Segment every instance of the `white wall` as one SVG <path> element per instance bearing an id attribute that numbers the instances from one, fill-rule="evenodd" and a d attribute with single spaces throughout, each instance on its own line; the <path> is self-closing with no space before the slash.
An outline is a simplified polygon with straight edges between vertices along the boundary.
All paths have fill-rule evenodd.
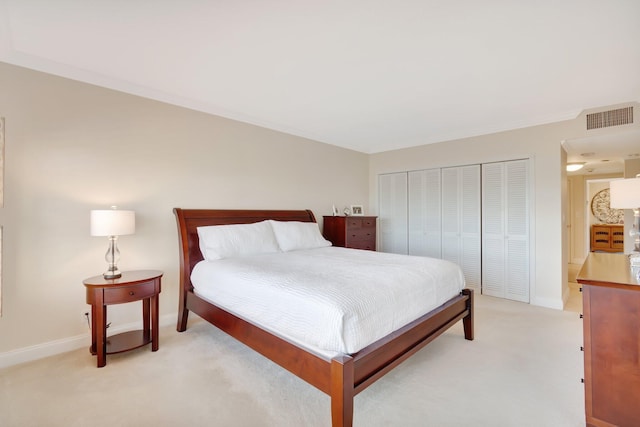
<path id="1" fill-rule="evenodd" d="M 217 117 L 0 63 L 0 115 L 6 118 L 5 207 L 0 214 L 4 230 L 2 304 L 0 323 L 0 367 L 50 351 L 89 345 L 89 334 L 80 314 L 87 309 L 82 279 L 104 272 L 107 238 L 89 237 L 89 210 L 114 205 L 136 211 L 136 235 L 120 237 L 121 269 L 159 269 L 164 271 L 159 313 L 174 324 L 178 293 L 178 254 L 177 233 L 172 208 L 235 208 L 312 209 L 319 221 L 331 212 L 331 205 L 368 204 L 368 155 Z M 109 307 L 112 328 L 140 321 L 140 303 Z"/>
<path id="2" fill-rule="evenodd" d="M 566 237 L 564 216 L 564 151 L 561 146 L 561 140 L 576 134 L 577 124 L 572 122 L 560 122 L 548 125 L 539 126 L 435 144 L 376 154 L 372 155 L 369 180 L 370 190 L 371 210 L 375 212 L 377 208 L 377 175 L 383 173 L 510 160 L 525 158 L 531 159 L 532 185 L 531 201 L 532 205 L 531 228 L 532 245 L 531 286 L 531 304 L 561 309 L 563 305 L 563 294 L 567 294 L 566 262 L 563 247 Z"/>

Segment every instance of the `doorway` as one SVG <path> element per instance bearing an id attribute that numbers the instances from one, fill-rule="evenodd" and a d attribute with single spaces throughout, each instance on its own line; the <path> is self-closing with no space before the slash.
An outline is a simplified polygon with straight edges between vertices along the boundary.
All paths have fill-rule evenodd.
<path id="1" fill-rule="evenodd" d="M 587 256 L 591 250 L 591 229 L 593 225 L 607 222 L 597 218 L 594 214 L 591 205 L 594 197 L 599 193 L 608 188 L 611 180 L 622 179 L 622 173 L 617 174 L 587 175 L 585 174 L 567 176 L 567 205 L 568 214 L 567 218 L 568 240 L 567 256 L 568 262 L 568 280 L 569 296 L 565 305 L 565 310 L 581 312 L 582 308 L 580 286 L 576 281 L 576 277 Z"/>

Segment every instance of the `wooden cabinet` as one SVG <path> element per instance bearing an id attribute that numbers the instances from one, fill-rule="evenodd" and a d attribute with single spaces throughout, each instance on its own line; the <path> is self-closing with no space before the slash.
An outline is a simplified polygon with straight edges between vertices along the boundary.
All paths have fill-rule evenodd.
<path id="1" fill-rule="evenodd" d="M 614 252 L 624 252 L 624 225 L 616 225 L 600 224 L 598 225 L 592 225 L 591 230 L 591 252 L 597 251 Z"/>
<path id="2" fill-rule="evenodd" d="M 332 242 L 333 246 L 337 246 L 356 249 L 376 250 L 376 216 L 324 216 L 323 234 L 326 239 Z"/>
<path id="3" fill-rule="evenodd" d="M 640 312 L 640 285 L 630 269 L 628 257 L 619 254 L 599 253 L 590 253 L 576 280 L 583 285 L 584 374 L 586 422 L 587 426 L 640 426 L 640 411 L 637 406 L 640 401 Z"/>

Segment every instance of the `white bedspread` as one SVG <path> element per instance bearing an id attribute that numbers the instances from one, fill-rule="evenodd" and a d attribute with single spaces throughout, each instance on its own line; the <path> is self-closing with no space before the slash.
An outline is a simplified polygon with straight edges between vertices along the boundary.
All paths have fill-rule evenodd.
<path id="1" fill-rule="evenodd" d="M 329 357 L 339 353 L 352 354 L 437 307 L 459 293 L 464 286 L 464 277 L 459 267 L 451 262 L 437 259 L 332 247 L 199 262 L 193 270 L 191 279 L 197 294 L 232 313 L 317 353 Z"/>

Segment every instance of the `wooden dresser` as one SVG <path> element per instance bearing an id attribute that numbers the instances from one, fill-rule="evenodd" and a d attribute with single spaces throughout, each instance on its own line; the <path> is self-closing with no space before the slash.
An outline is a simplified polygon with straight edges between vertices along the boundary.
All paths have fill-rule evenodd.
<path id="1" fill-rule="evenodd" d="M 587 426 L 640 426 L 640 286 L 630 270 L 628 257 L 622 254 L 590 253 L 577 278 L 578 282 L 582 284 L 583 299 L 584 339 L 584 375 L 586 422 Z"/>
<path id="2" fill-rule="evenodd" d="M 599 224 L 597 225 L 592 225 L 591 230 L 591 244 L 590 248 L 591 252 L 597 251 L 614 252 L 624 252 L 624 225 L 617 225 Z"/>
<path id="3" fill-rule="evenodd" d="M 328 240 L 332 242 L 333 246 L 337 246 L 357 249 L 376 250 L 376 216 L 324 216 L 323 236 Z"/>

